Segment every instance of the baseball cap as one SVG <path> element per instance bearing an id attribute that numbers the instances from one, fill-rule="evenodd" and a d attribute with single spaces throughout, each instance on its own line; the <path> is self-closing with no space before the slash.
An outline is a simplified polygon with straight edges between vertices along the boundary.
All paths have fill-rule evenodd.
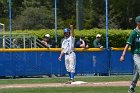
<path id="1" fill-rule="evenodd" d="M 101 35 L 99 34 L 97 34 L 96 37 L 101 37 Z"/>
<path id="2" fill-rule="evenodd" d="M 45 37 L 50 37 L 50 35 L 48 34 L 46 34 Z"/>
<path id="3" fill-rule="evenodd" d="M 137 16 L 135 19 L 136 24 L 138 22 L 140 22 L 140 16 Z"/>

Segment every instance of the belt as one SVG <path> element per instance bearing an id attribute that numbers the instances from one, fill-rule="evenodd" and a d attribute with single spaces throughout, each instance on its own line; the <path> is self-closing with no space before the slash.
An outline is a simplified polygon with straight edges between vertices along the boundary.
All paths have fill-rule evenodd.
<path id="1" fill-rule="evenodd" d="M 68 55 L 72 53 L 72 52 L 68 53 L 65 53 L 65 55 Z"/>

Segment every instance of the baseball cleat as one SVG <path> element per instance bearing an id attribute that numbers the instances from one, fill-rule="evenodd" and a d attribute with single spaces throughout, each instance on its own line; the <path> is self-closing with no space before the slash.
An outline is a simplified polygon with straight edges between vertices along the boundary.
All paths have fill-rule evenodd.
<path id="1" fill-rule="evenodd" d="M 64 84 L 70 84 L 75 81 L 72 79 L 69 80 L 69 81 Z"/>
<path id="2" fill-rule="evenodd" d="M 136 93 L 134 89 L 135 88 L 132 88 L 128 90 L 128 93 Z"/>

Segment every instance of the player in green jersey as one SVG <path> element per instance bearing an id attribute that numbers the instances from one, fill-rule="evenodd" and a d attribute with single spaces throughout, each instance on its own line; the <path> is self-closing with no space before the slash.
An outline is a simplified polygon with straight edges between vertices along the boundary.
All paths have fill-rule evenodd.
<path id="1" fill-rule="evenodd" d="M 136 24 L 136 28 L 135 29 L 131 31 L 130 35 L 126 43 L 126 45 L 123 52 L 121 58 L 120 56 L 120 61 L 123 62 L 125 58 L 126 52 L 129 47 L 130 45 L 131 47 L 131 51 L 133 55 L 133 58 L 135 66 L 135 72 L 131 83 L 130 88 L 128 91 L 130 93 L 135 93 L 135 89 L 137 82 L 139 78 L 140 72 L 140 16 L 137 16 L 135 19 Z"/>

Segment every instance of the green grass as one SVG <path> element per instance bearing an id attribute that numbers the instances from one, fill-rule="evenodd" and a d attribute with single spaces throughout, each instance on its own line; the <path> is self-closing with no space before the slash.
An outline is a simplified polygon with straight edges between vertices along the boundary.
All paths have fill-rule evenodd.
<path id="1" fill-rule="evenodd" d="M 0 81 L 0 85 L 3 84 L 26 84 L 41 83 L 63 83 L 67 81 L 68 79 L 68 77 L 62 77 L 60 78 L 25 78 L 11 79 L 1 79 Z M 93 77 L 95 76 L 89 77 L 85 76 L 81 77 L 76 76 L 75 79 L 75 81 L 79 81 L 92 82 L 101 82 L 116 81 L 130 81 L 131 80 L 131 76 L 114 76 L 108 77 L 110 76 L 104 77 Z"/>
<path id="2" fill-rule="evenodd" d="M 0 89 L 0 93 L 127 93 L 128 87 L 82 87 L 78 86 L 80 87 L 52 87 L 40 88 L 42 87 L 34 88 L 14 88 L 4 89 Z M 68 77 L 62 77 L 60 78 L 25 78 L 9 79 L 1 79 L 0 81 L 0 85 L 7 84 L 26 84 L 43 83 L 63 83 L 67 81 L 68 79 Z M 108 77 L 110 76 L 103 77 L 93 76 L 87 77 L 89 76 L 81 76 L 83 77 L 76 76 L 75 78 L 76 82 L 78 79 L 78 81 L 95 82 L 99 82 L 116 81 L 129 81 L 131 80 L 131 76 L 114 76 Z M 136 90 L 137 93 L 140 93 L 140 87 L 137 87 Z"/>
<path id="3" fill-rule="evenodd" d="M 18 88 L 14 89 L 0 89 L 0 93 L 127 93 L 128 87 L 61 87 L 59 88 L 30 88 L 16 89 Z M 140 93 L 140 87 L 137 87 L 136 92 L 139 93 Z"/>

